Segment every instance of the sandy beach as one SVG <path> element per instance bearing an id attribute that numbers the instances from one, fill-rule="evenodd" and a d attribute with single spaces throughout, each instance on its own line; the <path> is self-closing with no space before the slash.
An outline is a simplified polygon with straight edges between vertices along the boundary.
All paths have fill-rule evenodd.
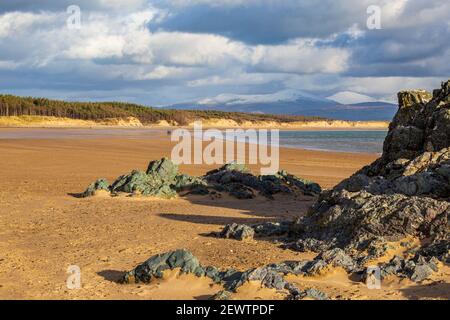
<path id="1" fill-rule="evenodd" d="M 59 129 L 55 129 L 55 136 L 44 139 L 24 137 L 29 129 L 0 129 L 0 133 L 13 132 L 14 138 L 0 139 L 0 299 L 205 299 L 220 290 L 220 286 L 206 279 L 194 279 L 190 276 L 167 273 L 163 279 L 149 285 L 135 284 L 125 285 L 116 283 L 123 273 L 155 254 L 181 248 L 191 250 L 203 265 L 212 264 L 220 268 L 246 269 L 264 264 L 310 258 L 315 255 L 287 250 L 270 241 L 243 242 L 212 237 L 205 235 L 233 222 L 248 223 L 292 218 L 304 214 L 315 199 L 305 196 L 299 200 L 280 195 L 274 201 L 263 198 L 239 200 L 224 196 L 220 199 L 198 196 L 181 197 L 173 200 L 98 197 L 83 199 L 76 197 L 95 179 L 103 177 L 111 180 L 134 169 L 145 169 L 149 161 L 170 155 L 172 144 L 165 131 L 154 131 L 149 137 L 78 135 L 56 138 Z M 323 290 L 333 299 L 389 299 L 450 298 L 448 287 L 449 268 L 445 266 L 429 280 L 419 285 L 405 279 L 389 279 L 380 290 L 368 290 L 365 284 L 351 280 L 344 271 L 337 269 L 319 277 L 294 277 L 290 280 L 299 285 Z M 378 155 L 311 151 L 281 148 L 280 153 L 280 167 L 298 176 L 316 181 L 324 188 L 330 188 L 360 168 L 376 159 Z M 235 298 L 283 299 L 284 294 L 250 283 L 240 288 Z M 82 289 L 70 290 L 66 287 L 67 269 L 71 264 L 80 266 L 82 273 Z M 181 172 L 199 176 L 218 166 L 194 165 L 181 165 Z"/>

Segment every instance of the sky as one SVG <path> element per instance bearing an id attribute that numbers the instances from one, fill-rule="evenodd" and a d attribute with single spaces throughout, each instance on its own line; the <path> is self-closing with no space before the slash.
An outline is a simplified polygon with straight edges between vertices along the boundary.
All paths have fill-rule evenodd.
<path id="1" fill-rule="evenodd" d="M 430 89 L 439 87 L 441 81 L 450 78 L 450 2 L 446 0 L 168 0 L 59 0 L 0 0 L 0 92 L 21 95 L 85 101 L 125 101 L 157 106 L 200 100 L 223 94 L 271 94 L 285 90 L 301 90 L 323 97 L 349 91 L 386 101 L 395 101 L 396 92 L 403 89 L 418 88 Z M 374 21 L 373 11 L 367 10 L 372 4 L 380 8 L 380 29 L 367 28 L 367 20 Z M 80 8 L 79 15 L 73 6 Z"/>

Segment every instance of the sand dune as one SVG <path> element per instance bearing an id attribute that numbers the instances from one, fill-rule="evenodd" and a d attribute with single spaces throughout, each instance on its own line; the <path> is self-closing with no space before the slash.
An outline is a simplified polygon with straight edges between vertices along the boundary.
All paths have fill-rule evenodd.
<path id="1" fill-rule="evenodd" d="M 298 122 L 253 121 L 246 121 L 239 123 L 234 120 L 224 119 L 209 119 L 202 121 L 204 128 L 270 128 L 288 130 L 317 129 L 327 130 L 340 129 L 371 129 L 375 130 L 388 128 L 389 123 L 381 121 L 344 121 L 340 120 L 320 121 Z M 137 119 L 133 117 L 129 117 L 125 119 L 105 119 L 97 121 L 41 116 L 11 116 L 9 117 L 0 117 L 0 127 L 27 127 L 66 128 L 105 127 L 144 127 L 144 125 Z M 156 123 L 145 127 L 177 127 L 179 123 L 162 120 Z M 193 127 L 193 122 L 185 127 Z"/>

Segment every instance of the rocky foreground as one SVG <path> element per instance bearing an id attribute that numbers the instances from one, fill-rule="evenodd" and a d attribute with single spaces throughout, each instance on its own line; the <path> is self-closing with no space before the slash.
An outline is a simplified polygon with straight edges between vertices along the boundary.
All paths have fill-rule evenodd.
<path id="1" fill-rule="evenodd" d="M 240 240 L 275 237 L 291 250 L 317 252 L 316 258 L 309 261 L 292 261 L 279 264 L 273 264 L 245 271 L 219 270 L 213 266 L 203 267 L 190 252 L 180 250 L 155 256 L 125 274 L 121 282 L 150 282 L 153 277 L 161 277 L 164 270 L 180 268 L 182 272 L 209 277 L 215 282 L 223 284 L 225 290 L 218 293 L 214 299 L 229 299 L 234 291 L 247 281 L 259 281 L 264 287 L 287 290 L 289 299 L 300 299 L 307 297 L 326 299 L 327 295 L 322 292 L 300 289 L 285 280 L 284 276 L 290 274 L 308 276 L 321 273 L 332 267 L 339 267 L 364 281 L 368 264 L 387 254 L 394 242 L 398 243 L 406 250 L 388 261 L 378 263 L 382 277 L 393 276 L 409 278 L 417 283 L 427 279 L 442 265 L 450 263 L 450 244 L 448 216 L 450 212 L 450 80 L 432 93 L 420 90 L 399 92 L 399 110 L 390 126 L 381 158 L 342 182 L 331 190 L 321 191 L 318 185 L 281 172 L 273 176 L 253 176 L 242 167 L 235 164 L 228 165 L 198 178 L 178 174 L 167 160 L 151 163 L 146 173 L 135 171 L 110 184 L 103 180 L 98 180 L 87 189 L 84 195 L 89 196 L 101 190 L 114 195 L 120 192 L 136 194 L 171 197 L 182 191 L 197 194 L 210 194 L 216 192 L 224 192 L 241 199 L 255 198 L 256 193 L 269 198 L 278 193 L 320 195 L 308 214 L 293 221 L 284 221 L 252 225 L 229 224 L 215 236 Z"/>

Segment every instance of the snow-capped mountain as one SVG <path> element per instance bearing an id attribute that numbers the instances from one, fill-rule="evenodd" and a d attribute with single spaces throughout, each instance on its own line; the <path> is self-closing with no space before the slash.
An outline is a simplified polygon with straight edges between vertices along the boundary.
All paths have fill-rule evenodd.
<path id="1" fill-rule="evenodd" d="M 253 94 L 249 95 L 241 94 L 222 94 L 214 97 L 206 98 L 193 102 L 173 105 L 165 108 L 185 110 L 190 109 L 227 111 L 257 113 L 317 116 L 327 118 L 347 120 L 391 120 L 397 109 L 395 105 L 388 103 L 378 101 L 374 98 L 353 92 L 340 92 L 327 98 L 322 98 L 301 90 L 284 90 L 278 92 L 267 94 Z"/>
<path id="2" fill-rule="evenodd" d="M 342 91 L 344 92 L 339 92 L 327 98 L 329 99 L 337 102 L 341 104 L 353 104 L 371 102 L 378 102 L 378 100 L 372 97 L 354 92 L 348 91 Z"/>
<path id="3" fill-rule="evenodd" d="M 299 100 L 300 99 L 304 100 L 308 99 L 308 100 L 316 102 L 320 101 L 322 102 L 327 100 L 302 91 L 296 90 L 284 90 L 275 93 L 269 94 L 242 95 L 234 94 L 222 94 L 212 98 L 206 98 L 198 101 L 198 104 L 208 105 L 219 104 L 229 105 L 232 104 L 242 104 L 261 103 L 278 102 L 282 101 L 286 102 Z"/>

